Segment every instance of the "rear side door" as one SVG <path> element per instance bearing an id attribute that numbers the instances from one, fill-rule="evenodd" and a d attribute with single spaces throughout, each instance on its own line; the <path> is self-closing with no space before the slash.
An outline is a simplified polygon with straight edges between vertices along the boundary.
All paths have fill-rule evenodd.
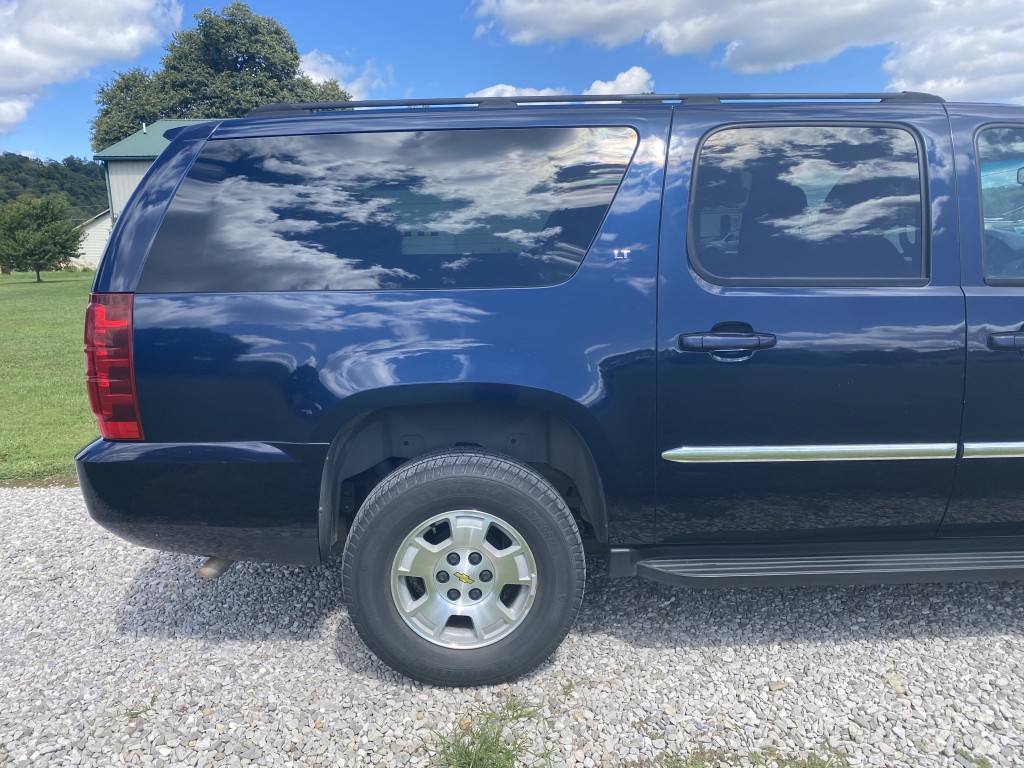
<path id="1" fill-rule="evenodd" d="M 963 458 L 958 473 L 954 496 L 941 532 L 951 536 L 1024 534 L 1024 350 L 1024 171 L 1024 109 L 1009 107 L 951 106 L 950 110 L 955 143 L 960 205 L 961 251 L 964 290 L 967 300 L 967 380 L 963 434 Z"/>
<path id="2" fill-rule="evenodd" d="M 939 103 L 683 106 L 675 114 L 663 218 L 658 309 L 658 541 L 663 542 L 753 542 L 934 536 L 953 487 L 963 401 L 965 312 L 956 259 L 956 222 L 948 121 Z M 736 249 L 719 247 L 735 235 Z"/>

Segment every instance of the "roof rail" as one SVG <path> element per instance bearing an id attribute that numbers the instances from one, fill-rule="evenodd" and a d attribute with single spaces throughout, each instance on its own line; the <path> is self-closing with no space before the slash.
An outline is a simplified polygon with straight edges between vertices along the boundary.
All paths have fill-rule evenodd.
<path id="1" fill-rule="evenodd" d="M 869 93 L 749 93 L 582 95 L 513 96 L 352 101 L 290 103 L 278 103 L 259 106 L 248 112 L 247 117 L 292 116 L 324 111 L 405 107 L 475 106 L 480 108 L 511 107 L 534 104 L 599 103 L 657 103 L 708 104 L 737 101 L 853 101 L 909 102 L 942 103 L 945 99 L 928 93 L 905 91 Z"/>

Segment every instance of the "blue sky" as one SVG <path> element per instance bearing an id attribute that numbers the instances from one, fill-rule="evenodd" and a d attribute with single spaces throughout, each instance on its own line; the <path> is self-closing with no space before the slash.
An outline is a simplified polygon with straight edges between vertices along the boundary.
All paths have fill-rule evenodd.
<path id="1" fill-rule="evenodd" d="M 311 76 L 335 76 L 358 96 L 373 98 L 439 97 L 503 91 L 496 86 L 564 92 L 616 92 L 654 89 L 658 92 L 871 91 L 896 88 L 926 89 L 954 99 L 1024 101 L 1024 9 L 1020 0 L 838 0 L 606 0 L 427 0 L 367 3 L 287 2 L 249 2 L 255 12 L 276 17 L 292 34 Z M 96 88 L 119 71 L 136 65 L 155 69 L 174 29 L 191 26 L 203 3 L 157 0 L 0 0 L 0 149 L 42 157 L 92 156 L 88 138 Z"/>

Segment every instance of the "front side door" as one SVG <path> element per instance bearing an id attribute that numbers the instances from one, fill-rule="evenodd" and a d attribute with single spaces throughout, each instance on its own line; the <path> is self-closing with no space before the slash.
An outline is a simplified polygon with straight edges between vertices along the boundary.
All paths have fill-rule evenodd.
<path id="1" fill-rule="evenodd" d="M 1019 109 L 1001 108 L 1002 117 L 992 109 L 964 107 L 951 109 L 956 154 L 961 217 L 961 255 L 964 289 L 967 299 L 967 380 L 963 434 L 963 455 L 954 495 L 940 534 L 952 536 L 1024 534 L 1024 409 L 1021 405 L 1024 388 L 1024 146 L 1024 122 Z"/>
<path id="2" fill-rule="evenodd" d="M 675 116 L 663 218 L 658 311 L 658 541 L 664 543 L 801 541 L 933 536 L 939 525 L 952 489 L 958 447 L 964 382 L 964 305 L 956 263 L 956 218 L 947 119 L 941 104 L 681 107 Z"/>

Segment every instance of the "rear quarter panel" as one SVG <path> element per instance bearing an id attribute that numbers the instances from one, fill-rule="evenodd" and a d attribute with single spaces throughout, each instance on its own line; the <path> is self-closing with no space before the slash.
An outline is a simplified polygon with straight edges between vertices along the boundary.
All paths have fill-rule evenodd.
<path id="1" fill-rule="evenodd" d="M 566 418 L 589 443 L 605 485 L 613 543 L 650 542 L 654 492 L 655 312 L 660 201 L 670 112 L 669 108 L 603 108 L 596 119 L 581 121 L 577 111 L 546 110 L 542 121 L 530 109 L 487 119 L 497 127 L 516 121 L 550 125 L 632 125 L 640 135 L 640 145 L 597 237 L 578 272 L 563 284 L 544 288 L 411 291 L 337 291 L 216 294 L 137 294 L 135 300 L 135 363 L 139 401 L 146 439 L 161 443 L 253 441 L 280 444 L 327 444 L 354 416 L 378 407 L 438 402 L 511 403 L 547 408 Z M 338 121 L 339 129 L 356 130 L 417 127 L 406 117 L 399 122 L 384 118 Z M 288 123 L 292 130 L 323 130 L 321 122 L 299 120 Z M 468 124 L 464 114 L 445 119 L 445 128 Z M 279 120 L 246 131 L 283 131 Z M 223 135 L 233 135 L 243 128 L 227 123 Z M 418 118 L 437 128 L 436 116 Z M 472 127 L 490 127 L 475 118 Z"/>

